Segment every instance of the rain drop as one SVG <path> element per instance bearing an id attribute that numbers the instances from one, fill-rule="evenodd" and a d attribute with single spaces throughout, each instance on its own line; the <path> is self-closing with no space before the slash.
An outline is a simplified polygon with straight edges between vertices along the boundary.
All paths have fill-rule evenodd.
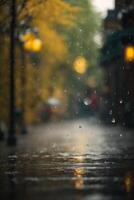
<path id="1" fill-rule="evenodd" d="M 116 121 L 115 118 L 113 118 L 112 121 L 113 125 Z"/>
<path id="2" fill-rule="evenodd" d="M 123 102 L 122 98 L 120 101 L 120 104 L 124 103 Z"/>

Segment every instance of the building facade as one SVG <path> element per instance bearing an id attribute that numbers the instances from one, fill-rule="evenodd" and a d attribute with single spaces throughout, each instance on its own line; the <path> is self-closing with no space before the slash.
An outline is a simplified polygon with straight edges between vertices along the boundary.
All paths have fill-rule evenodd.
<path id="1" fill-rule="evenodd" d="M 134 59 L 130 61 L 125 60 L 125 53 L 124 55 L 125 49 L 129 46 L 134 46 L 134 0 L 115 0 L 115 8 L 112 10 L 108 10 L 107 16 L 104 20 L 104 39 L 105 37 L 104 44 L 102 50 L 101 64 L 104 69 L 106 73 L 106 85 L 108 89 L 108 95 L 105 95 L 107 99 L 106 111 L 110 121 L 112 122 L 112 120 L 125 126 L 134 126 L 134 68 Z"/>

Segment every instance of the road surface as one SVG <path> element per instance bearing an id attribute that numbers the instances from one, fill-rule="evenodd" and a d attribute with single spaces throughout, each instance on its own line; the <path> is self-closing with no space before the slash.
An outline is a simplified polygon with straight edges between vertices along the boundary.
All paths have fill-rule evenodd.
<path id="1" fill-rule="evenodd" d="M 28 135 L 18 136 L 18 146 L 11 148 L 7 148 L 4 142 L 0 144 L 1 149 L 0 154 L 0 196 L 2 200 L 40 200 L 44 199 L 49 200 L 111 200 L 134 200 L 134 136 L 133 131 L 129 131 L 122 128 L 113 126 L 114 127 L 105 126 L 93 119 L 80 119 L 78 120 L 73 120 L 50 123 L 38 126 L 31 127 Z"/>

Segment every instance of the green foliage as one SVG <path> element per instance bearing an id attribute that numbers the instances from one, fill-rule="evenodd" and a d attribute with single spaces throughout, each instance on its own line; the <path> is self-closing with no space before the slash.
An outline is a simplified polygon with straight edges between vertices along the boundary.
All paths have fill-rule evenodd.
<path id="1" fill-rule="evenodd" d="M 101 23 L 101 17 L 99 13 L 95 10 L 90 0 L 69 0 L 69 1 L 72 5 L 76 5 L 80 7 L 80 11 L 77 15 L 77 19 L 73 27 L 67 31 L 63 31 L 66 38 L 69 51 L 69 56 L 67 61 L 69 69 L 66 77 L 65 84 L 72 94 L 76 95 L 78 93 L 84 93 L 84 91 L 88 84 L 88 80 L 92 77 L 93 80 L 97 82 L 95 84 L 98 90 L 100 90 L 103 84 L 103 74 L 102 70 L 98 67 L 99 47 L 99 46 L 95 41 L 95 37 L 98 33 L 100 31 Z M 88 68 L 86 73 L 82 75 L 77 74 L 73 69 L 73 63 L 77 56 L 82 56 L 86 59 L 88 64 Z"/>
<path id="2" fill-rule="evenodd" d="M 81 10 L 77 15 L 77 20 L 73 28 L 69 31 L 68 36 L 67 34 L 69 48 L 72 59 L 74 59 L 74 57 L 82 55 L 83 56 L 89 61 L 89 65 L 91 66 L 96 64 L 96 61 L 98 53 L 97 45 L 94 40 L 94 36 L 96 35 L 99 30 L 100 26 L 100 18 L 99 14 L 95 11 L 93 6 L 92 5 L 89 0 L 83 0 L 85 1 L 77 0 L 70 0 L 71 3 L 76 4 L 81 8 Z"/>

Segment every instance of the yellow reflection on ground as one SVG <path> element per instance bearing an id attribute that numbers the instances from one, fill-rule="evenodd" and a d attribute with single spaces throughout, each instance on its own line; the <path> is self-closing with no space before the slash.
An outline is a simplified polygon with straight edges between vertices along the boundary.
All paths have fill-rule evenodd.
<path id="1" fill-rule="evenodd" d="M 83 189 L 84 187 L 84 182 L 82 178 L 78 178 L 75 182 L 75 188 L 78 189 Z"/>
<path id="2" fill-rule="evenodd" d="M 84 177 L 83 177 L 86 172 L 84 167 L 80 167 L 76 166 L 78 167 L 74 168 L 74 177 L 76 178 L 74 184 L 75 188 L 78 189 L 83 189 L 84 187 Z M 75 156 L 74 159 L 76 163 L 76 164 L 80 162 L 82 162 L 80 163 L 84 162 L 84 157 L 82 156 Z"/>
<path id="3" fill-rule="evenodd" d="M 78 189 L 83 189 L 84 187 L 84 181 L 83 176 L 85 173 L 85 172 L 84 168 L 75 168 L 74 171 L 74 176 L 76 177 L 75 182 L 75 188 Z"/>
<path id="4" fill-rule="evenodd" d="M 73 139 L 73 147 L 75 147 L 73 151 L 79 155 L 75 156 L 75 159 L 79 161 L 83 161 L 83 156 L 82 155 L 86 153 L 87 147 L 86 149 L 87 145 L 86 147 L 87 143 L 87 135 L 82 132 L 81 132 L 76 135 L 75 136 Z"/>
<path id="5" fill-rule="evenodd" d="M 134 177 L 130 174 L 126 176 L 125 179 L 124 184 L 125 182 L 125 188 L 127 192 L 131 192 L 134 188 Z"/>
<path id="6" fill-rule="evenodd" d="M 84 168 L 78 168 L 74 169 L 74 174 L 76 177 L 80 177 L 85 174 L 85 172 Z"/>
<path id="7" fill-rule="evenodd" d="M 77 161 L 75 162 L 82 162 L 83 160 L 83 156 L 76 156 L 73 158 Z"/>

